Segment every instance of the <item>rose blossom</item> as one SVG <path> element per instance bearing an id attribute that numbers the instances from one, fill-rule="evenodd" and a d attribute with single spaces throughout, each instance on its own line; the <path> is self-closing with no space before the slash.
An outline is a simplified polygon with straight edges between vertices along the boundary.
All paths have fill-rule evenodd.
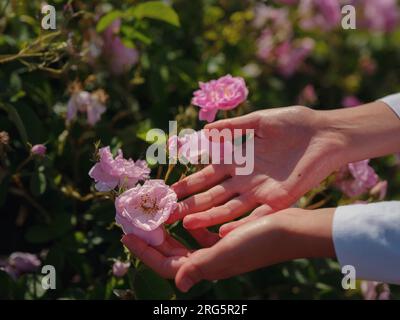
<path id="1" fill-rule="evenodd" d="M 122 278 L 128 271 L 130 266 L 130 262 L 129 261 L 125 262 L 119 261 L 121 260 L 116 260 L 113 265 L 112 268 L 112 272 L 114 276 Z"/>
<path id="2" fill-rule="evenodd" d="M 41 264 L 41 262 L 36 255 L 29 253 L 19 252 L 15 252 L 10 255 L 8 259 L 5 263 L 3 270 L 9 274 L 12 278 L 17 279 L 21 275 L 25 273 L 35 272 Z"/>
<path id="3" fill-rule="evenodd" d="M 201 82 L 199 83 L 200 89 L 195 91 L 191 103 L 201 108 L 199 115 L 200 120 L 205 120 L 209 122 L 213 122 L 218 111 L 219 110 L 227 110 L 235 108 L 247 99 L 248 91 L 244 79 L 240 77 L 233 77 L 228 74 L 216 80 L 212 80 L 205 83 Z"/>
<path id="4" fill-rule="evenodd" d="M 164 231 L 161 225 L 166 221 L 177 205 L 177 196 L 174 191 L 161 180 L 146 180 L 143 185 L 139 185 L 122 193 L 115 201 L 116 213 L 116 223 L 121 226 L 125 234 L 134 234 L 142 239 L 151 245 L 160 245 L 164 240 Z"/>
<path id="5" fill-rule="evenodd" d="M 299 13 L 301 18 L 300 25 L 303 29 L 308 30 L 312 29 L 317 28 L 327 31 L 338 26 L 341 18 L 341 8 L 338 0 L 301 0 L 299 6 Z"/>
<path id="6" fill-rule="evenodd" d="M 44 156 L 46 153 L 47 149 L 45 145 L 41 144 L 37 144 L 33 146 L 32 145 L 31 152 L 34 155 Z"/>
<path id="7" fill-rule="evenodd" d="M 351 95 L 343 98 L 342 103 L 343 107 L 352 107 L 359 106 L 363 103 L 355 96 Z"/>
<path id="8" fill-rule="evenodd" d="M 370 159 L 361 161 L 348 164 L 347 166 L 341 169 L 338 175 L 336 184 L 338 188 L 342 190 L 347 196 L 351 197 L 355 197 L 360 195 L 366 192 L 373 187 L 378 183 L 379 179 L 373 168 L 368 165 Z"/>
<path id="9" fill-rule="evenodd" d="M 377 1 L 365 0 L 353 0 L 354 4 L 362 6 L 362 10 L 360 10 L 363 14 L 360 25 L 366 28 L 371 31 L 390 32 L 394 30 L 398 26 L 400 19 L 400 12 L 399 7 L 396 0 L 381 0 Z"/>
<path id="10" fill-rule="evenodd" d="M 101 116 L 106 110 L 105 103 L 107 99 L 107 96 L 102 89 L 95 91 L 91 93 L 81 90 L 73 92 L 68 102 L 67 107 L 67 122 L 69 122 L 75 118 L 76 118 L 78 112 L 85 113 L 85 111 L 87 115 L 87 119 L 88 123 L 92 126 L 96 124 L 100 120 Z"/>
<path id="11" fill-rule="evenodd" d="M 118 185 L 124 188 L 130 188 L 136 185 L 140 181 L 148 179 L 150 174 L 150 170 L 144 160 L 139 160 L 135 161 L 131 159 L 124 159 L 122 149 L 117 150 L 117 155 L 114 159 L 109 146 L 99 149 L 99 154 L 100 160 L 89 170 L 89 176 L 95 180 L 96 184 L 95 186 L 97 190 L 103 192 L 112 190 Z"/>
<path id="12" fill-rule="evenodd" d="M 285 41 L 276 48 L 274 53 L 277 58 L 277 67 L 280 74 L 285 77 L 290 77 L 298 70 L 301 65 L 311 53 L 315 45 L 315 41 L 310 38 L 303 38 L 297 41 Z"/>
<path id="13" fill-rule="evenodd" d="M 300 93 L 298 99 L 298 104 L 303 105 L 311 105 L 316 103 L 318 98 L 317 97 L 314 86 L 310 84 L 308 85 L 306 85 Z"/>
<path id="14" fill-rule="evenodd" d="M 121 39 L 118 35 L 120 28 L 121 23 L 120 19 L 116 19 L 104 32 L 103 37 L 104 41 L 103 48 L 103 54 L 110 66 L 111 72 L 116 75 L 119 75 L 129 70 L 133 65 L 137 63 L 139 59 L 139 55 L 138 51 L 134 48 L 126 47 L 123 43 Z"/>
<path id="15" fill-rule="evenodd" d="M 216 162 L 223 159 L 225 155 L 231 154 L 233 150 L 233 145 L 231 141 L 217 142 L 208 140 L 204 130 L 200 130 L 190 133 L 188 133 L 178 137 L 176 135 L 172 136 L 168 139 L 168 151 L 170 158 L 175 159 L 179 158 L 180 161 L 184 163 L 188 162 L 192 164 L 196 164 L 201 163 L 201 159 L 206 158 L 208 161 L 211 156 L 211 162 Z M 213 158 L 218 156 L 220 159 Z"/>

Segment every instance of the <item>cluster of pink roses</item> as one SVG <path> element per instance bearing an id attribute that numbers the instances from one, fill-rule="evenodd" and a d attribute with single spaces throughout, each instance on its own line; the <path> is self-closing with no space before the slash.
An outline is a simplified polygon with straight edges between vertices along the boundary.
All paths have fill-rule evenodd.
<path id="1" fill-rule="evenodd" d="M 387 187 L 387 181 L 380 181 L 379 177 L 371 166 L 369 166 L 369 159 L 352 163 L 351 163 L 344 167 L 340 170 L 337 176 L 336 182 L 336 186 L 345 194 L 350 198 L 357 197 L 364 194 L 369 191 L 371 195 L 376 196 L 382 201 L 386 195 Z"/>
<path id="2" fill-rule="evenodd" d="M 275 68 L 282 76 L 289 77 L 299 70 L 306 58 L 312 53 L 314 46 L 313 41 L 309 38 L 304 38 L 295 40 L 294 34 L 295 26 L 292 25 L 289 18 L 289 7 L 278 8 L 264 4 L 255 5 L 253 25 L 256 29 L 261 29 L 260 35 L 257 41 L 257 55 L 262 61 Z M 342 15 L 341 10 L 343 5 L 347 4 L 355 6 L 357 15 L 357 28 L 361 27 L 370 31 L 387 32 L 395 30 L 400 20 L 400 9 L 396 0 L 373 1 L 367 0 L 351 0 L 344 3 L 339 0 L 278 0 L 283 4 L 296 6 L 297 21 L 300 28 L 307 31 L 314 30 L 321 31 L 319 30 L 328 31 L 340 27 Z"/>
<path id="3" fill-rule="evenodd" d="M 303 62 L 309 55 L 312 51 L 314 47 L 314 41 L 310 38 L 303 38 L 294 40 L 294 36 L 293 29 L 289 21 L 289 12 L 287 8 L 274 8 L 260 3 L 255 9 L 255 17 L 253 23 L 254 27 L 258 29 L 262 29 L 260 37 L 257 40 L 257 56 L 263 61 L 271 65 L 275 66 L 280 74 L 286 77 L 290 77 L 299 69 Z"/>
<path id="4" fill-rule="evenodd" d="M 98 151 L 99 162 L 94 165 L 89 172 L 89 176 L 96 181 L 96 190 L 103 192 L 110 191 L 118 186 L 121 188 L 130 188 L 135 186 L 140 181 L 149 180 L 150 170 L 144 160 L 135 161 L 131 159 L 125 159 L 121 149 L 118 150 L 115 159 L 112 154 L 109 146 L 102 148 Z"/>
<path id="5" fill-rule="evenodd" d="M 108 192 L 114 190 L 118 195 L 115 200 L 116 216 L 116 222 L 122 229 L 125 234 L 134 234 L 140 237 L 152 245 L 160 245 L 164 240 L 164 230 L 162 225 L 174 210 L 177 204 L 177 195 L 163 180 L 155 179 L 150 179 L 150 169 L 145 161 L 139 160 L 125 159 L 121 149 L 117 150 L 116 156 L 113 155 L 109 146 L 98 149 L 98 162 L 89 170 L 89 176 L 94 179 L 96 189 L 101 192 Z M 192 103 L 200 107 L 200 120 L 213 121 L 218 110 L 226 110 L 233 109 L 246 100 L 248 94 L 248 90 L 243 78 L 227 75 L 218 79 L 205 83 L 200 83 L 200 89 L 195 92 Z M 168 142 L 168 152 L 170 156 L 177 158 L 184 158 L 191 163 L 196 163 L 201 157 L 212 157 L 215 151 L 221 159 L 227 151 L 232 153 L 233 147 L 232 143 L 209 142 L 203 130 L 192 132 L 180 137 L 172 136 Z M 79 106 L 84 105 L 88 113 L 88 106 L 85 101 L 87 95 L 80 91 L 72 98 L 70 111 L 81 110 Z M 115 274 L 122 274 L 125 265 L 114 264 Z"/>
<path id="6" fill-rule="evenodd" d="M 134 234 L 142 238 L 152 245 L 158 245 L 162 243 L 164 239 L 164 231 L 162 225 L 164 223 L 175 208 L 177 201 L 177 197 L 170 187 L 165 184 L 163 180 L 154 179 L 150 179 L 150 170 L 145 161 L 139 160 L 125 159 L 121 150 L 117 150 L 117 156 L 114 158 L 109 147 L 104 147 L 99 150 L 99 161 L 93 166 L 89 172 L 89 176 L 95 180 L 96 184 L 96 189 L 103 192 L 112 190 L 118 186 L 122 193 L 115 199 L 116 217 L 116 223 L 120 225 L 125 234 Z M 139 181 L 145 181 L 141 185 Z"/>

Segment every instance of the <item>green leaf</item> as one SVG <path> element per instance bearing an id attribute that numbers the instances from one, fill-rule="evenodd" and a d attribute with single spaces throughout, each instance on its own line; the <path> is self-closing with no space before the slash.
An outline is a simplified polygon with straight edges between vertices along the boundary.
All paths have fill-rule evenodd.
<path id="1" fill-rule="evenodd" d="M 158 299 L 162 300 L 175 298 L 174 291 L 172 287 L 168 281 L 162 278 L 155 273 L 151 270 L 144 267 L 139 269 L 136 275 L 134 284 L 135 294 L 138 299 Z"/>
<path id="2" fill-rule="evenodd" d="M 113 10 L 115 11 L 112 11 L 103 16 L 99 21 L 96 26 L 96 30 L 97 32 L 101 32 L 105 30 L 114 20 L 123 16 L 123 12 L 122 12 L 118 10 Z"/>
<path id="3" fill-rule="evenodd" d="M 21 138 L 24 145 L 27 145 L 28 141 L 28 138 L 26 129 L 19 114 L 15 108 L 12 105 L 8 104 L 1 104 L 0 102 L 0 107 L 8 113 L 10 119 L 14 124 L 16 126 Z"/>
<path id="4" fill-rule="evenodd" d="M 34 110 L 34 109 L 27 105 L 23 105 L 18 107 L 17 111 L 23 124 L 26 131 L 29 142 L 33 144 L 43 143 L 46 138 L 46 134 L 42 122 L 39 117 Z"/>
<path id="5" fill-rule="evenodd" d="M 121 32 L 123 36 L 123 42 L 128 39 L 131 40 L 138 40 L 142 42 L 147 45 L 151 43 L 151 38 L 147 36 L 141 32 L 136 30 L 134 27 L 125 25 L 121 27 Z"/>
<path id="6" fill-rule="evenodd" d="M 45 175 L 42 171 L 38 170 L 36 170 L 33 174 L 30 181 L 30 189 L 33 195 L 35 196 L 39 196 L 43 194 L 45 192 L 47 184 Z"/>
<path id="7" fill-rule="evenodd" d="M 142 3 L 128 10 L 127 15 L 132 16 L 139 19 L 145 18 L 149 18 L 163 21 L 172 25 L 179 27 L 180 25 L 179 18 L 177 14 L 174 9 L 161 1 L 147 1 L 149 2 Z"/>

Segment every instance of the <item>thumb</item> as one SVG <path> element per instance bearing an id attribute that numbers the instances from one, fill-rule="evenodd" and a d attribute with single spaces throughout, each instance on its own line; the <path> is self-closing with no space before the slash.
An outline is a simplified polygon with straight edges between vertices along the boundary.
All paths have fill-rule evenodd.
<path id="1" fill-rule="evenodd" d="M 178 271 L 175 277 L 175 282 L 178 289 L 183 292 L 186 292 L 197 283 L 204 279 L 204 273 L 202 270 L 203 265 L 199 265 L 193 261 L 187 261 L 187 263 L 184 263 Z"/>
<path id="2" fill-rule="evenodd" d="M 184 292 L 186 292 L 193 286 L 202 280 L 215 280 L 228 277 L 230 275 L 225 273 L 227 266 L 231 263 L 224 253 L 224 247 L 226 247 L 219 242 L 212 247 L 198 250 L 188 257 L 188 258 L 179 269 L 175 277 L 175 282 L 178 289 Z"/>

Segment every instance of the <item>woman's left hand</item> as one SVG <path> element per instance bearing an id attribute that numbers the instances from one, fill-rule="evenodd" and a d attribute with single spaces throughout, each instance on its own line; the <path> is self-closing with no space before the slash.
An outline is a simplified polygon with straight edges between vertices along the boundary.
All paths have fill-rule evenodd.
<path id="1" fill-rule="evenodd" d="M 148 246 L 140 239 L 132 235 L 123 236 L 122 241 L 129 249 L 135 255 L 147 265 L 162 276 L 168 278 L 175 278 L 176 285 L 182 291 L 186 292 L 195 284 L 202 280 L 214 280 L 227 278 L 278 263 L 299 258 L 326 257 L 334 257 L 335 253 L 332 239 L 332 224 L 334 208 L 313 210 L 313 211 L 294 208 L 290 208 L 268 216 L 246 223 L 235 229 L 223 238 L 218 240 L 218 235 L 212 233 L 205 229 L 192 230 L 192 234 L 200 244 L 208 247 L 191 252 L 170 236 L 166 236 L 166 240 L 161 246 L 155 247 Z"/>

